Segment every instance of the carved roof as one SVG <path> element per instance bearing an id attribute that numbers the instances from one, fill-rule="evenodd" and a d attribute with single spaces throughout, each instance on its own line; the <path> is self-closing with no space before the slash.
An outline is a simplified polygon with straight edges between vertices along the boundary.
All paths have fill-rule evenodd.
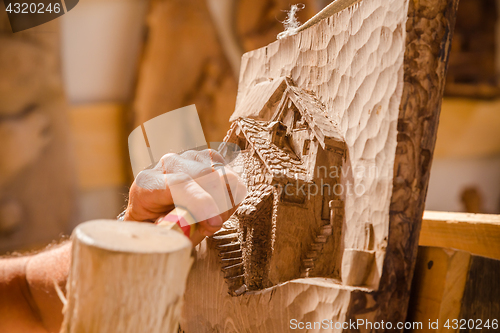
<path id="1" fill-rule="evenodd" d="M 296 87 L 291 78 L 285 77 L 274 80 L 267 81 L 256 84 L 249 90 L 245 96 L 238 96 L 237 106 L 230 120 L 235 121 L 240 118 L 244 118 L 267 121 L 277 121 L 281 115 L 283 110 L 287 108 L 288 100 L 291 100 L 306 121 L 323 148 L 327 145 L 335 142 L 345 142 L 341 134 L 339 122 L 341 120 L 328 115 L 328 111 L 325 105 L 315 96 L 313 92 Z"/>
<path id="2" fill-rule="evenodd" d="M 247 94 L 238 96 L 235 110 L 230 119 L 230 121 L 234 121 L 241 117 L 259 120 L 268 120 L 272 115 L 272 108 L 277 106 L 281 99 L 284 92 L 287 87 L 287 84 L 285 78 L 280 78 L 272 81 L 272 79 L 255 84 L 251 89 L 249 89 Z"/>
<path id="3" fill-rule="evenodd" d="M 246 118 L 242 118 L 234 122 L 242 131 L 248 141 L 262 160 L 269 171 L 275 178 L 284 177 L 294 179 L 307 180 L 307 169 L 300 159 L 295 156 L 291 150 L 282 149 L 271 142 L 270 137 L 271 136 L 269 127 L 270 123 Z M 234 126 L 228 134 L 229 136 L 234 130 Z"/>
<path id="4" fill-rule="evenodd" d="M 261 208 L 265 201 L 272 193 L 273 186 L 265 184 L 261 184 L 257 186 L 250 192 L 249 192 L 238 208 L 235 213 L 238 216 L 255 216 L 252 214 Z"/>
<path id="5" fill-rule="evenodd" d="M 296 87 L 292 85 L 290 80 L 286 80 L 288 84 L 288 88 L 285 92 L 285 96 L 290 98 L 307 122 L 310 128 L 313 132 L 324 149 L 326 143 L 328 145 L 330 140 L 334 140 L 340 142 L 344 142 L 344 140 L 340 133 L 340 128 L 339 124 L 327 115 L 327 111 L 325 105 L 320 102 L 311 92 Z M 286 98 L 284 98 L 273 118 L 274 120 L 279 117 L 286 106 Z"/>
<path id="6" fill-rule="evenodd" d="M 267 82 L 256 85 L 253 92 L 248 93 L 246 103 L 249 109 L 244 112 L 240 102 L 240 109 L 236 110 L 233 116 L 244 113 L 245 117 L 240 117 L 234 121 L 224 141 L 237 140 L 233 135 L 240 136 L 238 128 L 243 134 L 246 140 L 258 155 L 270 173 L 275 179 L 281 177 L 285 180 L 289 179 L 307 181 L 309 180 L 307 167 L 296 155 L 288 144 L 274 144 L 273 133 L 277 132 L 279 127 L 284 125 L 281 121 L 293 104 L 295 112 L 300 113 L 301 119 L 317 140 L 323 149 L 330 147 L 345 149 L 345 142 L 340 132 L 338 123 L 328 116 L 326 107 L 315 97 L 313 93 L 295 86 L 289 77 L 271 82 Z M 274 105 L 273 115 L 264 120 L 255 120 L 265 114 L 269 114 L 271 105 Z M 265 102 L 263 96 L 273 101 L 261 105 Z M 266 87 L 270 89 L 266 94 L 262 94 Z"/>

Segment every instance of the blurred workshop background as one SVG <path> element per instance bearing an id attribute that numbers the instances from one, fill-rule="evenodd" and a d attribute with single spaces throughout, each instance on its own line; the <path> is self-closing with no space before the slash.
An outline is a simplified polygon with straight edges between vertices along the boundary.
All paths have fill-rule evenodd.
<path id="1" fill-rule="evenodd" d="M 221 141 L 229 127 L 228 119 L 235 106 L 240 58 L 243 53 L 269 44 L 283 28 L 282 23 L 291 4 L 303 3 L 306 7 L 298 13 L 300 22 L 305 22 L 331 1 L 325 0 L 149 0 L 81 0 L 77 6 L 58 20 L 12 35 L 3 4 L 0 4 L 0 253 L 37 248 L 70 232 L 79 222 L 99 218 L 114 218 L 123 210 L 127 191 L 132 179 L 127 147 L 127 136 L 139 124 L 163 113 L 195 103 L 208 141 Z M 497 0 L 460 0 L 454 37 L 426 206 L 430 210 L 491 213 L 500 213 L 500 26 Z"/>

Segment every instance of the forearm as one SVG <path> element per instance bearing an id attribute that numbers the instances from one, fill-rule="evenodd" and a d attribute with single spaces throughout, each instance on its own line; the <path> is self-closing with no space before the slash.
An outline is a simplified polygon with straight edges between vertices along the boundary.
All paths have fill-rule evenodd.
<path id="1" fill-rule="evenodd" d="M 43 333 L 59 331 L 62 320 L 62 309 L 63 305 L 56 292 L 55 283 L 64 291 L 70 265 L 71 249 L 71 243 L 67 242 L 52 249 L 30 256 L 0 260 L 0 332 L 38 332 Z"/>

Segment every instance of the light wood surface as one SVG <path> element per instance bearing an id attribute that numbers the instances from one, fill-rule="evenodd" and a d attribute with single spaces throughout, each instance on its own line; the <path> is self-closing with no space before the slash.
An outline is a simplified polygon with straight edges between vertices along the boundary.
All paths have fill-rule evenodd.
<path id="1" fill-rule="evenodd" d="M 447 248 L 452 248 L 468 252 L 472 254 L 478 255 L 500 260 L 500 215 L 486 214 L 478 214 L 460 213 L 425 211 L 419 241 L 419 245 L 424 246 L 431 246 Z"/>
<path id="2" fill-rule="evenodd" d="M 389 204 L 392 184 L 392 169 L 395 155 L 398 109 L 403 87 L 403 59 L 407 2 L 395 0 L 388 3 L 370 0 L 357 3 L 350 7 L 296 34 L 273 43 L 266 47 L 245 54 L 242 60 L 238 98 L 232 120 L 242 116 L 245 110 L 253 106 L 252 91 L 267 81 L 289 75 L 298 88 L 310 91 L 324 104 L 327 115 L 339 126 L 340 135 L 345 138 L 347 149 L 346 161 L 342 167 L 345 175 L 341 181 L 346 190 L 348 181 L 354 188 L 363 189 L 359 194 L 345 193 L 345 215 L 343 243 L 345 249 L 367 251 L 364 231 L 366 221 L 374 226 L 374 248 L 377 253 L 373 274 L 368 273 L 367 284 L 376 288 L 381 273 L 388 231 Z M 343 262 L 341 266 L 348 270 L 352 266 Z M 376 175 L 369 175 L 369 170 L 376 170 Z M 245 113 L 246 117 L 258 116 Z"/>
<path id="3" fill-rule="evenodd" d="M 500 314 L 500 304 L 498 297 L 500 290 L 498 279 L 500 272 L 500 261 L 453 249 L 445 248 L 421 246 L 419 249 L 407 320 L 413 322 L 422 322 L 421 329 L 408 330 L 408 332 L 461 332 L 482 331 L 493 332 L 498 330 L 498 318 Z M 429 328 L 429 323 L 437 323 L 437 324 Z M 496 324 L 492 321 L 496 319 Z"/>
<path id="4" fill-rule="evenodd" d="M 436 144 L 435 156 L 441 158 L 472 158 L 492 156 L 500 154 L 500 124 L 500 100 L 484 100 L 448 97 L 443 99 L 441 114 L 438 131 L 438 138 Z"/>
<path id="5" fill-rule="evenodd" d="M 72 259 L 70 273 L 67 284 L 67 303 L 64 308 L 64 321 L 62 325 L 61 333 L 123 333 L 130 332 L 173 333 L 177 332 L 181 307 L 187 276 L 192 262 L 191 255 L 191 243 L 188 238 L 177 232 L 146 223 L 99 220 L 80 224 L 73 233 Z"/>
<path id="6" fill-rule="evenodd" d="M 341 289 L 345 297 L 328 299 L 332 307 L 319 311 L 323 301 L 314 294 L 286 291 L 291 295 L 297 295 L 298 304 L 290 300 L 274 299 L 271 295 L 278 295 L 280 288 L 298 288 L 293 281 L 254 293 L 249 292 L 237 297 L 227 295 L 220 264 L 212 252 L 215 246 L 207 242 L 202 243 L 197 255 L 197 260 L 188 283 L 182 326 L 184 332 L 254 332 L 257 326 L 260 332 L 284 332 L 290 329 L 284 318 L 275 312 L 293 303 L 293 316 L 299 318 L 345 320 L 368 319 L 372 321 L 404 321 L 418 242 L 418 236 L 434 146 L 446 70 L 446 60 L 453 28 L 457 1 L 410 1 L 404 62 L 404 84 L 399 85 L 398 74 L 403 75 L 401 54 L 404 43 L 405 2 L 392 2 L 362 1 L 349 8 L 298 33 L 243 56 L 240 78 L 238 101 L 232 119 L 274 114 L 266 111 L 253 114 L 246 107 L 253 95 L 256 101 L 263 99 L 257 94 L 252 94 L 253 87 L 288 74 L 296 85 L 315 94 L 326 107 L 327 113 L 339 124 L 348 148 L 347 164 L 352 167 L 374 165 L 378 167 L 378 177 L 370 178 L 363 196 L 346 196 L 344 247 L 352 252 L 369 250 L 373 245 L 375 259 L 367 280 L 372 289 L 348 286 L 339 281 L 331 280 L 321 295 L 335 295 Z M 266 298 L 261 293 L 271 293 L 260 315 L 248 317 L 249 304 Z M 368 92 L 370 84 L 385 78 L 392 90 Z M 195 294 L 203 279 L 215 282 L 202 294 Z M 384 31 L 380 39 L 367 38 L 378 29 Z M 355 182 L 368 179 L 362 177 L 359 181 L 349 174 L 347 179 Z M 375 61 L 382 49 L 384 61 Z M 347 262 L 358 257 L 353 255 L 345 257 Z M 304 236 L 296 234 L 297 245 Z M 267 103 L 265 107 L 272 108 L 275 103 Z M 391 14 L 378 15 L 388 9 Z M 281 324 L 276 324 L 275 318 L 281 318 Z M 387 84 L 373 84 L 378 88 Z M 287 313 L 287 320 L 295 318 Z M 373 233 L 367 224 L 372 223 Z M 370 15 L 376 9 L 377 15 Z M 399 98 L 402 89 L 401 104 Z"/>
<path id="7" fill-rule="evenodd" d="M 216 245 L 214 241 L 210 239 L 201 243 L 196 249 L 196 257 L 191 271 L 189 275 L 182 314 L 181 326 L 182 332 L 219 332 L 272 333 L 292 331 L 291 320 L 304 321 L 319 321 L 325 319 L 343 323 L 346 319 L 347 308 L 352 291 L 342 287 L 332 279 L 313 278 L 293 280 L 270 288 L 236 297 L 229 296 L 228 287 L 220 268 L 220 259 L 217 254 Z M 327 332 L 342 332 L 334 329 Z M 308 332 L 320 332 L 313 329 Z"/>
<path id="8" fill-rule="evenodd" d="M 422 322 L 422 328 L 424 332 L 456 332 L 456 330 L 449 330 L 443 326 L 447 319 L 459 318 L 462 301 L 469 268 L 471 254 L 466 252 L 450 249 L 434 247 L 424 247 L 420 246 L 419 250 L 411 296 L 408 321 Z M 438 329 L 434 330 L 429 328 L 428 324 L 430 319 L 431 323 L 439 320 L 440 325 Z M 422 330 L 415 329 L 411 332 L 421 332 Z"/>
<path id="9" fill-rule="evenodd" d="M 79 189 L 86 190 L 104 188 L 112 186 L 121 186 L 127 184 L 127 177 L 126 168 L 130 168 L 130 163 L 127 152 L 125 126 L 125 108 L 122 104 L 106 103 L 99 104 L 87 104 L 71 107 L 69 113 L 74 145 L 74 154 L 78 175 Z"/>

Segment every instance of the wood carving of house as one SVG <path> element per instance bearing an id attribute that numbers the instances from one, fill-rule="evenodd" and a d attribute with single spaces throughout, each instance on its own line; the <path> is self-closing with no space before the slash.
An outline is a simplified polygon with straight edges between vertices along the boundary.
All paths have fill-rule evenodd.
<path id="1" fill-rule="evenodd" d="M 339 279 L 342 253 L 343 195 L 340 173 L 346 154 L 346 144 L 338 129 L 338 124 L 328 116 L 324 106 L 312 93 L 294 86 L 290 78 L 280 81 L 277 88 L 271 92 L 271 100 L 264 100 L 261 106 L 251 105 L 252 108 L 262 107 L 262 112 L 271 112 L 267 121 L 241 117 L 234 121 L 224 141 L 239 145 L 241 152 L 233 163 L 243 168 L 242 177 L 247 184 L 248 192 L 238 209 L 213 238 L 221 258 L 223 271 L 231 294 L 238 295 L 247 291 L 258 290 L 301 277 L 325 277 Z"/>

